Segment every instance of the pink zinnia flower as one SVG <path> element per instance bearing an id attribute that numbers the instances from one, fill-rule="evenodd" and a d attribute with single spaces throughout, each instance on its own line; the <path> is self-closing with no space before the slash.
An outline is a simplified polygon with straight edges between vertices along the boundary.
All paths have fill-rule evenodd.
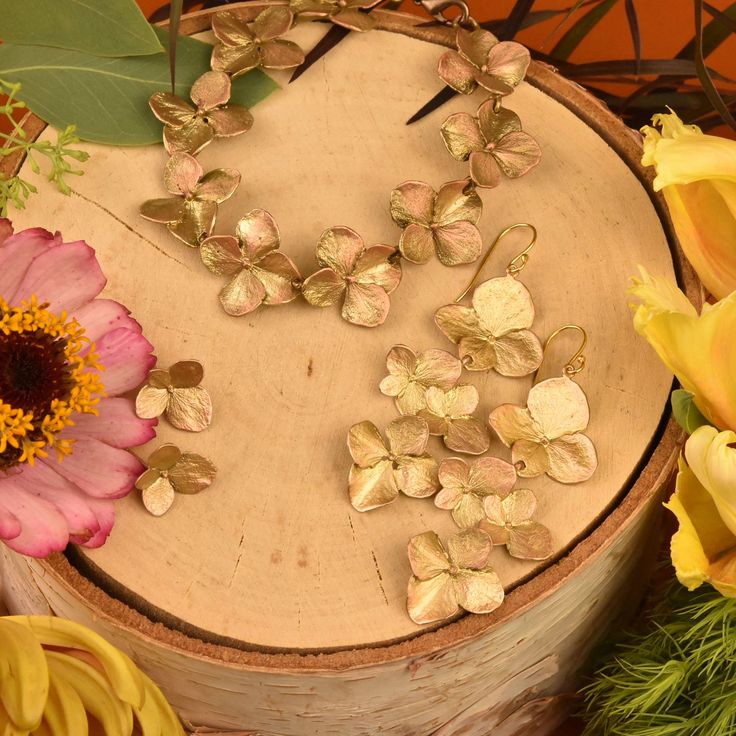
<path id="1" fill-rule="evenodd" d="M 15 234 L 8 219 L 0 219 L 0 539 L 17 552 L 38 557 L 62 550 L 71 542 L 94 548 L 104 543 L 114 523 L 113 499 L 127 495 L 144 467 L 127 449 L 153 438 L 155 421 L 136 417 L 133 400 L 120 396 L 141 384 L 155 361 L 151 346 L 126 308 L 113 300 L 96 298 L 107 283 L 91 247 L 82 241 L 63 243 L 60 235 L 36 227 Z"/>

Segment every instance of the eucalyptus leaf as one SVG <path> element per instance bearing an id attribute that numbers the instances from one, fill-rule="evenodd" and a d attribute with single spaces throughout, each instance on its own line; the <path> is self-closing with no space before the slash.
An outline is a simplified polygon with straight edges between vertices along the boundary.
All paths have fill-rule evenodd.
<path id="1" fill-rule="evenodd" d="M 710 424 L 697 407 L 694 402 L 693 394 L 683 389 L 678 389 L 673 391 L 671 398 L 671 404 L 674 418 L 683 430 L 689 434 L 691 434 L 701 426 Z"/>
<path id="2" fill-rule="evenodd" d="M 152 93 L 170 88 L 169 62 L 167 55 L 161 54 L 114 59 L 98 57 L 76 51 L 35 46 L 25 46 L 3 43 L 0 47 L 0 78 L 22 83 L 20 97 L 34 113 L 55 127 L 63 129 L 70 124 L 76 124 L 76 133 L 81 139 L 111 145 L 141 145 L 162 142 L 162 128 L 149 109 L 148 100 Z M 208 69 L 212 46 L 186 36 L 178 38 L 178 52 L 176 94 L 187 100 L 192 83 Z M 264 99 L 279 86 L 261 70 L 254 70 L 233 81 L 231 102 L 249 107 Z M 167 45 L 166 31 L 157 30 L 158 37 Z"/>
<path id="3" fill-rule="evenodd" d="M 148 23 L 134 0 L 2 0 L 2 26 L 0 34 L 4 42 L 21 45 L 48 46 L 80 51 L 103 57 L 135 56 L 162 53 L 164 49 L 152 27 Z"/>

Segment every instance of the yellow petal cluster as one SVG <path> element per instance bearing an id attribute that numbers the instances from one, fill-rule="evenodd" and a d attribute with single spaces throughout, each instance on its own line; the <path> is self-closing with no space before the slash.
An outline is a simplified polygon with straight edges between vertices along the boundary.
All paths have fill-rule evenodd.
<path id="1" fill-rule="evenodd" d="M 736 141 L 705 134 L 696 126 L 684 124 L 676 114 L 671 112 L 653 116 L 654 127 L 647 126 L 642 129 L 644 136 L 644 152 L 642 163 L 656 168 L 655 190 L 662 191 L 667 203 L 678 238 L 686 255 L 706 287 L 716 298 L 724 298 L 736 289 Z"/>

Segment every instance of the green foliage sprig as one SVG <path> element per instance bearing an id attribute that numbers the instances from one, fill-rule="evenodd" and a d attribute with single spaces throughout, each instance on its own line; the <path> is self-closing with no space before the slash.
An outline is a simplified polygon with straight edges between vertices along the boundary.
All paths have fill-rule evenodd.
<path id="1" fill-rule="evenodd" d="M 662 602 L 652 613 L 650 623 L 645 632 L 628 632 L 597 672 L 594 681 L 584 688 L 586 728 L 583 736 L 731 736 L 736 733 L 736 599 L 725 598 L 708 586 L 691 593 L 679 584 L 673 584 L 666 593 Z"/>
<path id="2" fill-rule="evenodd" d="M 56 141 L 32 141 L 15 119 L 15 112 L 26 108 L 25 103 L 16 99 L 21 84 L 13 84 L 0 79 L 0 92 L 8 96 L 5 103 L 0 106 L 0 115 L 9 123 L 10 133 L 0 133 L 0 157 L 6 157 L 20 152 L 26 157 L 32 171 L 36 174 L 41 174 L 40 160 L 44 156 L 51 166 L 47 177 L 63 194 L 70 195 L 71 189 L 65 178 L 69 175 L 82 176 L 83 171 L 74 167 L 73 161 L 84 162 L 90 157 L 88 153 L 70 147 L 80 142 L 75 133 L 75 127 L 71 124 L 57 134 Z M 11 203 L 18 209 L 24 209 L 28 197 L 37 191 L 36 187 L 30 182 L 17 175 L 7 178 L 0 174 L 0 216 L 5 216 Z"/>

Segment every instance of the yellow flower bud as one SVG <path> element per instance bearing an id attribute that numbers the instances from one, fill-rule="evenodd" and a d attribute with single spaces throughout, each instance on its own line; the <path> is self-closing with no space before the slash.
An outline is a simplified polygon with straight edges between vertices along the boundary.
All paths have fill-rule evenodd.
<path id="1" fill-rule="evenodd" d="M 692 264 L 706 288 L 717 298 L 723 298 L 736 289 L 736 141 L 705 134 L 696 126 L 684 124 L 675 113 L 655 115 L 652 119 L 653 124 L 662 128 L 646 126 L 641 130 L 644 136 L 642 164 L 656 168 L 655 191 L 662 191 L 667 203 L 678 238 L 688 259 Z"/>

